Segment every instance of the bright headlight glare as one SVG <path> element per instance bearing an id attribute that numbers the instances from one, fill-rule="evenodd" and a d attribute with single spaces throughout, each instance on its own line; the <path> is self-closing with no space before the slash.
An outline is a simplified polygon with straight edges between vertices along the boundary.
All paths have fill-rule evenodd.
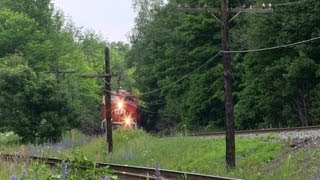
<path id="1" fill-rule="evenodd" d="M 127 117 L 123 120 L 125 120 L 125 125 L 127 125 L 127 126 L 131 125 L 131 118 L 130 117 Z"/>
<path id="2" fill-rule="evenodd" d="M 117 104 L 117 108 L 120 109 L 124 108 L 123 107 L 123 102 L 121 101 L 120 100 Z"/>

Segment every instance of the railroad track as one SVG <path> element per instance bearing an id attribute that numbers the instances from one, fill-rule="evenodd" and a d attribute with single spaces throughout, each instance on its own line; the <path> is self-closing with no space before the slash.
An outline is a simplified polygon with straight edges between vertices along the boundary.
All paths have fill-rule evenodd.
<path id="1" fill-rule="evenodd" d="M 151 179 L 149 180 L 158 179 L 165 180 L 169 179 L 176 180 L 184 179 L 189 180 L 238 180 L 234 178 L 208 175 L 178 171 L 169 170 L 161 169 L 157 170 L 161 175 L 157 177 L 155 175 L 156 169 L 154 168 L 142 167 L 136 166 L 120 165 L 121 164 L 102 163 L 100 162 L 95 164 L 97 168 L 98 167 L 108 167 L 113 170 L 116 175 L 121 179 L 130 180 L 140 180 Z M 55 158 L 51 158 L 35 156 L 23 156 L 11 154 L 0 154 L 4 158 L 9 161 L 10 160 L 14 161 L 18 157 L 20 159 L 29 159 L 41 162 L 51 166 L 57 166 L 64 161 L 61 159 Z"/>
<path id="2" fill-rule="evenodd" d="M 319 130 L 320 130 L 320 126 L 308 126 L 306 127 L 301 127 L 283 128 L 275 128 L 267 129 L 253 130 L 235 131 L 235 135 L 239 135 L 254 134 L 259 134 L 276 133 L 289 132 L 302 131 Z M 195 133 L 188 136 L 221 136 L 225 135 L 225 131 L 221 131 L 219 132 L 211 132 L 199 133 Z"/>

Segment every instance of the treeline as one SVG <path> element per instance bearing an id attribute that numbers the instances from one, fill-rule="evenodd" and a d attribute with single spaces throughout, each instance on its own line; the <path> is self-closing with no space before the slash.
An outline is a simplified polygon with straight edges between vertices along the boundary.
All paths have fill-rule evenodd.
<path id="1" fill-rule="evenodd" d="M 0 132 L 13 131 L 23 138 L 24 142 L 58 141 L 63 131 L 73 128 L 77 128 L 87 133 L 96 133 L 100 132 L 101 112 L 101 107 L 104 79 L 86 79 L 78 76 L 82 74 L 95 74 L 104 72 L 104 49 L 107 45 L 111 48 L 112 69 L 122 76 L 124 82 L 123 86 L 130 89 L 133 81 L 126 69 L 124 59 L 129 50 L 129 45 L 121 42 L 108 42 L 95 32 L 76 27 L 72 22 L 66 20 L 62 12 L 54 8 L 51 0 L 28 1 L 24 0 L 0 0 Z"/>
<path id="2" fill-rule="evenodd" d="M 204 7 L 204 6 L 220 8 L 220 1 L 204 0 L 170 0 L 167 4 L 160 0 L 134 0 L 134 7 L 138 13 L 134 30 L 131 37 L 132 47 L 128 57 L 129 66 L 136 68 L 135 74 L 137 85 L 141 93 L 141 100 L 144 101 L 149 111 L 156 112 L 152 114 L 153 119 L 149 123 L 149 129 L 166 130 L 176 129 L 197 131 L 204 130 L 224 129 L 225 124 L 224 107 L 224 90 L 222 56 L 221 55 L 209 62 L 221 49 L 221 34 L 219 22 L 209 14 L 191 14 L 181 13 L 176 10 L 179 4 L 190 7 Z M 319 83 L 320 71 L 320 39 L 290 47 L 258 52 L 238 53 L 232 53 L 234 114 L 236 129 L 276 128 L 280 127 L 316 125 L 320 123 L 320 87 Z M 295 2 L 296 0 L 267 1 L 273 4 L 274 13 L 264 14 L 248 14 L 242 13 L 231 22 L 231 50 L 254 49 L 277 46 L 298 42 L 320 36 L 320 2 L 312 0 L 308 1 Z M 261 8 L 262 1 L 246 1 L 232 0 L 229 8 L 242 7 L 244 3 L 246 7 Z M 200 66 L 198 70 L 193 73 Z"/>
<path id="3" fill-rule="evenodd" d="M 78 75 L 85 74 L 103 73 L 104 67 L 104 47 L 111 47 L 112 70 L 117 76 L 112 79 L 112 89 L 116 89 L 119 81 L 123 88 L 140 94 L 141 108 L 148 112 L 143 123 L 146 129 L 152 131 L 189 130 L 193 131 L 220 130 L 225 127 L 223 67 L 221 55 L 215 56 L 221 49 L 220 23 L 209 14 L 189 14 L 177 12 L 178 4 L 194 7 L 220 7 L 220 1 L 202 0 L 195 1 L 187 0 L 171 0 L 166 3 L 161 0 L 132 0 L 137 13 L 136 24 L 130 37 L 131 46 L 120 42 L 108 42 L 95 32 L 76 27 L 72 22 L 66 20 L 62 12 L 54 8 L 50 0 L 27 1 L 23 0 L 0 0 L 0 132 L 13 131 L 23 138 L 24 142 L 58 141 L 63 131 L 76 127 L 87 133 L 96 133 L 100 132 L 101 106 L 104 80 L 100 79 L 85 79 Z M 320 88 L 319 84 L 320 70 L 320 41 L 316 40 L 290 47 L 258 52 L 240 53 L 232 53 L 234 116 L 236 129 L 242 129 L 317 125 L 320 121 Z M 274 12 L 267 14 L 241 14 L 231 22 L 231 49 L 235 50 L 264 48 L 294 43 L 320 36 L 320 2 L 313 0 L 290 4 L 285 1 L 274 1 Z M 247 6 L 260 7 L 263 1 L 241 0 L 232 0 L 229 7 Z"/>

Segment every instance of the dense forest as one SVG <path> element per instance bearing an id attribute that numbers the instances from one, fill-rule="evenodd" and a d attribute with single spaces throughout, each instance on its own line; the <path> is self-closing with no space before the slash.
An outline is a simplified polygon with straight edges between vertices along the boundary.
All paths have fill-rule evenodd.
<path id="1" fill-rule="evenodd" d="M 81 78 L 83 74 L 104 73 L 104 50 L 107 45 L 111 50 L 112 68 L 116 74 L 120 74 L 123 80 L 122 87 L 132 86 L 133 79 L 128 78 L 131 71 L 126 68 L 124 58 L 129 51 L 130 45 L 120 42 L 109 42 L 105 40 L 98 34 L 92 31 L 76 27 L 72 22 L 67 20 L 61 11 L 54 8 L 50 0 L 27 1 L 23 0 L 0 0 L 0 131 L 13 131 L 22 137 L 25 142 L 33 142 L 56 141 L 60 139 L 63 131 L 76 127 L 86 133 L 96 133 L 100 132 L 101 112 L 104 79 L 91 79 Z M 116 79 L 114 79 L 112 88 L 116 88 Z"/>
<path id="2" fill-rule="evenodd" d="M 149 102 L 162 102 L 148 107 L 150 111 L 157 112 L 154 116 L 153 128 L 160 130 L 169 129 L 174 129 L 199 131 L 221 129 L 225 127 L 224 106 L 224 90 L 222 56 L 214 57 L 221 49 L 221 30 L 219 22 L 209 13 L 205 14 L 192 14 L 180 13 L 175 9 L 180 5 L 190 7 L 206 7 L 221 8 L 220 1 L 198 0 L 172 0 L 166 3 L 160 0 L 147 1 L 143 0 L 135 0 L 135 9 L 139 12 L 131 39 L 132 46 L 128 56 L 128 65 L 136 69 L 134 75 L 141 94 L 142 101 Z M 319 124 L 320 102 L 319 70 L 320 56 L 320 40 L 285 48 L 278 48 L 266 51 L 243 53 L 232 53 L 234 118 L 236 129 L 248 129 L 296 126 L 307 126 Z M 273 4 L 273 13 L 262 14 L 254 13 L 242 13 L 231 22 L 231 50 L 244 50 L 280 46 L 314 38 L 320 37 L 320 1 L 312 0 L 307 1 L 287 0 L 267 1 Z M 263 1 L 251 1 L 229 0 L 229 8 L 243 7 L 262 8 Z M 217 18 L 221 18 L 220 14 L 216 14 Z M 231 12 L 231 17 L 237 14 Z"/>
<path id="3" fill-rule="evenodd" d="M 135 92 L 139 98 L 141 108 L 148 114 L 143 127 L 149 131 L 160 131 L 167 132 L 179 130 L 198 131 L 221 130 L 225 127 L 224 106 L 224 90 L 222 56 L 217 53 L 221 50 L 221 30 L 219 22 L 209 14 L 193 14 L 181 13 L 176 10 L 179 4 L 190 7 L 220 7 L 220 0 L 171 0 L 167 2 L 160 0 L 133 0 L 133 7 L 137 14 L 135 27 L 131 31 L 130 44 L 119 42 L 109 42 L 93 31 L 76 27 L 71 21 L 66 19 L 63 13 L 55 8 L 50 0 L 27 1 L 23 0 L 0 0 L 0 131 L 14 131 L 22 137 L 25 142 L 42 142 L 50 140 L 55 141 L 59 140 L 63 131 L 73 128 L 77 128 L 86 133 L 98 133 L 100 129 L 101 103 L 104 83 L 102 79 L 85 79 L 80 74 L 102 73 L 104 69 L 104 49 L 107 45 L 111 50 L 111 69 L 118 76 L 112 77 L 112 90 L 118 89 L 118 79 L 123 88 Z M 320 39 L 288 47 L 256 52 L 231 53 L 233 72 L 233 90 L 234 116 L 236 129 L 251 129 L 275 127 L 304 126 L 316 125 L 320 123 Z M 320 1 L 312 0 L 299 2 L 287 0 L 270 0 L 273 5 L 274 13 L 262 14 L 241 14 L 231 22 L 231 50 L 243 50 L 275 47 L 320 37 Z M 246 6 L 261 7 L 262 1 L 242 0 L 230 0 L 230 8 Z"/>

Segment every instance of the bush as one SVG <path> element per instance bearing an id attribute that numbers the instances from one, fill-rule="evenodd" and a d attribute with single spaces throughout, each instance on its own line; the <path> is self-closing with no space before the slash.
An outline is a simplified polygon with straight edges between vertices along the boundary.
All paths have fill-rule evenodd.
<path id="1" fill-rule="evenodd" d="M 22 138 L 18 135 L 13 132 L 14 131 L 10 131 L 8 132 L 0 133 L 0 144 L 5 144 L 5 145 L 18 143 Z"/>

